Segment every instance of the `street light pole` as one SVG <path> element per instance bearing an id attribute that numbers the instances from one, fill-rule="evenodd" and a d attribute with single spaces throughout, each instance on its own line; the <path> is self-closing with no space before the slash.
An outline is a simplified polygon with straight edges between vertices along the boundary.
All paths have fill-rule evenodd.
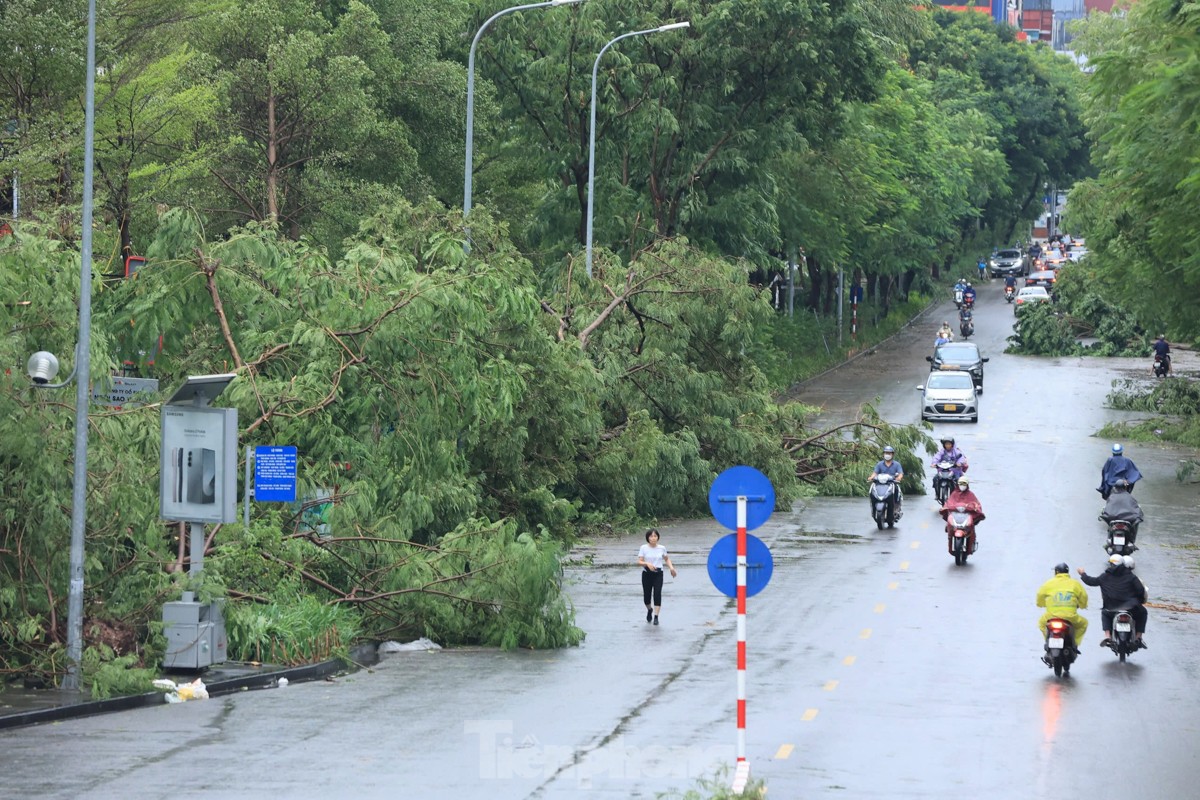
<path id="1" fill-rule="evenodd" d="M 90 388 L 91 259 L 92 255 L 94 123 L 95 115 L 95 44 L 96 10 L 95 0 L 88 0 L 87 69 L 85 89 L 85 129 L 79 313 L 79 336 L 76 359 L 76 406 L 68 609 L 67 640 L 68 671 L 61 686 L 64 691 L 79 691 L 82 654 L 82 631 L 86 513 L 88 423 Z"/>
<path id="2" fill-rule="evenodd" d="M 468 68 L 464 185 L 463 214 L 465 219 L 469 214 L 472 203 L 473 140 L 474 69 L 476 48 L 482 35 L 492 22 L 500 17 L 517 11 L 572 4 L 576 4 L 584 0 L 550 0 L 543 2 L 514 6 L 498 12 L 485 21 L 474 36 L 469 52 Z"/>
<path id="3" fill-rule="evenodd" d="M 690 27 L 690 22 L 680 22 L 662 25 L 656 28 L 629 32 L 618 36 L 608 42 L 600 51 L 595 60 L 592 75 L 590 112 L 587 224 L 586 233 L 586 270 L 588 278 L 592 277 L 593 232 L 595 155 L 597 89 L 598 69 L 601 59 L 607 50 L 621 40 L 636 36 Z"/>

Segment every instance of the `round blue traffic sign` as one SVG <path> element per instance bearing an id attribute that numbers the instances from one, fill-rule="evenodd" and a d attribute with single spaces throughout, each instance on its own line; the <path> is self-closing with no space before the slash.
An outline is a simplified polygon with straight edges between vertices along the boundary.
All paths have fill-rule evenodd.
<path id="1" fill-rule="evenodd" d="M 737 497 L 746 496 L 746 530 L 754 530 L 766 522 L 773 511 L 775 503 L 775 493 L 770 480 L 760 471 L 752 467 L 742 465 L 725 469 L 712 483 L 709 493 L 709 505 L 714 518 L 722 525 L 731 530 L 737 531 Z"/>
<path id="2" fill-rule="evenodd" d="M 716 542 L 710 551 L 707 564 L 709 576 L 715 587 L 726 596 L 736 597 L 737 581 L 737 561 L 736 556 L 737 534 L 727 534 Z M 753 596 L 765 588 L 770 579 L 773 569 L 773 560 L 768 547 L 757 537 L 747 534 L 747 556 L 746 589 L 747 597 Z"/>

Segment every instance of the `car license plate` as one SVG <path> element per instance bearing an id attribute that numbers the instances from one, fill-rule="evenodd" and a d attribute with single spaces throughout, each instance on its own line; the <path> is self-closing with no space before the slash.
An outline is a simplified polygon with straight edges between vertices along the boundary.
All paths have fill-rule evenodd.
<path id="1" fill-rule="evenodd" d="M 1125 537 L 1120 535 L 1114 535 L 1113 540 L 1113 545 L 1123 546 L 1125 543 Z"/>
<path id="2" fill-rule="evenodd" d="M 945 364 L 940 365 L 939 369 L 944 370 L 959 370 L 961 366 L 954 364 L 947 364 L 943 363 Z"/>
<path id="3" fill-rule="evenodd" d="M 1131 627 L 1130 623 L 1126 622 L 1119 622 L 1119 621 L 1115 623 L 1115 630 L 1123 632 L 1127 632 L 1131 631 Z"/>
<path id="4" fill-rule="evenodd" d="M 955 404 L 944 404 L 943 409 L 948 412 L 954 412 L 958 410 L 958 406 Z"/>
<path id="5" fill-rule="evenodd" d="M 1060 637 L 1053 637 L 1048 640 L 1048 645 L 1052 648 L 1061 649 L 1064 645 L 1064 639 Z"/>

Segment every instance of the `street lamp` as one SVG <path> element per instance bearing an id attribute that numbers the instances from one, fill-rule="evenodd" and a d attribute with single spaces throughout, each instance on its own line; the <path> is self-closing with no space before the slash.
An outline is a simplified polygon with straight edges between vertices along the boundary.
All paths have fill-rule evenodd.
<path id="1" fill-rule="evenodd" d="M 690 27 L 690 22 L 678 22 L 660 26 L 656 28 L 629 32 L 616 37 L 607 43 L 600 51 L 595 60 L 592 75 L 590 121 L 587 222 L 586 239 L 586 270 L 588 278 L 592 278 L 593 223 L 594 201 L 594 177 L 596 114 L 596 87 L 600 60 L 608 49 L 621 40 L 636 36 Z"/>
<path id="2" fill-rule="evenodd" d="M 36 388 L 60 388 L 76 380 L 76 407 L 70 552 L 67 637 L 68 670 L 61 687 L 65 691 L 77 691 L 80 687 L 80 670 L 82 655 L 82 632 L 88 429 L 88 412 L 90 397 L 91 258 L 92 254 L 94 128 L 95 108 L 95 38 L 96 16 L 95 0 L 88 1 L 87 57 L 85 91 L 85 128 L 79 314 L 79 332 L 74 369 L 64 382 L 57 384 L 50 384 L 58 369 L 57 358 L 42 350 L 31 357 L 27 366 L 28 373 Z"/>
<path id="3" fill-rule="evenodd" d="M 468 216 L 471 208 L 472 194 L 473 140 L 474 67 L 476 48 L 481 36 L 494 20 L 502 16 L 517 11 L 565 5 L 576 4 L 584 0 L 550 0 L 543 2 L 514 6 L 498 12 L 485 21 L 474 36 L 469 52 L 467 98 L 463 212 L 464 218 Z"/>

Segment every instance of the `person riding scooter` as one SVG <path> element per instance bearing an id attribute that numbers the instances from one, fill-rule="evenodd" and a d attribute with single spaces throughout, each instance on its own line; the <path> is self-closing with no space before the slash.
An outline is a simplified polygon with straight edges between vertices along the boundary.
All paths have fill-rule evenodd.
<path id="1" fill-rule="evenodd" d="M 953 464 L 952 474 L 955 480 L 962 476 L 969 467 L 965 455 L 956 446 L 955 437 L 945 436 L 940 440 L 942 447 L 934 456 L 930 465 L 936 469 L 939 463 L 946 462 Z"/>
<path id="2" fill-rule="evenodd" d="M 1129 523 L 1131 527 L 1128 536 L 1128 541 L 1132 544 L 1136 538 L 1138 526 L 1144 519 L 1144 515 L 1137 502 L 1128 491 L 1129 482 L 1122 478 L 1118 478 L 1114 483 L 1105 507 L 1099 516 L 1103 522 L 1108 523 L 1118 520 Z"/>
<path id="3" fill-rule="evenodd" d="M 1083 583 L 1092 586 L 1101 586 L 1103 604 L 1102 621 L 1105 638 L 1099 643 L 1102 647 L 1110 645 L 1113 620 L 1116 610 L 1128 607 L 1136 628 L 1136 640 L 1140 648 L 1146 648 L 1143 638 L 1148 616 L 1144 603 L 1148 601 L 1146 590 L 1141 581 L 1125 563 L 1125 557 L 1115 554 L 1109 557 L 1109 565 L 1103 574 L 1094 577 L 1087 575 L 1085 569 L 1081 567 L 1077 570 Z"/>
<path id="4" fill-rule="evenodd" d="M 1113 486 L 1118 479 L 1125 479 L 1128 483 L 1128 491 L 1132 493 L 1134 485 L 1142 476 L 1133 461 L 1123 455 L 1123 448 L 1121 444 L 1115 442 L 1112 446 L 1112 454 L 1102 467 L 1102 476 L 1100 485 L 1097 490 L 1105 500 L 1108 500 Z"/>
<path id="5" fill-rule="evenodd" d="M 1052 618 L 1059 618 L 1068 621 L 1072 626 L 1076 648 L 1081 644 L 1088 626 L 1088 620 L 1078 613 L 1078 609 L 1086 609 L 1088 605 L 1088 596 L 1086 590 L 1080 583 L 1069 575 L 1069 566 L 1065 563 L 1058 563 L 1054 569 L 1054 576 L 1043 584 L 1039 589 L 1036 596 L 1036 605 L 1046 609 L 1039 619 L 1038 625 L 1040 634 L 1045 638 L 1047 622 Z"/>
<path id="6" fill-rule="evenodd" d="M 963 291 L 963 306 L 967 308 L 973 307 L 976 299 L 976 290 L 968 281 Z"/>
<path id="7" fill-rule="evenodd" d="M 1171 373 L 1171 360 L 1169 343 L 1165 339 L 1165 334 L 1160 334 L 1152 345 L 1154 352 L 1156 361 L 1160 360 L 1165 364 L 1167 376 Z M 1154 372 L 1153 366 L 1151 372 Z"/>
<path id="8" fill-rule="evenodd" d="M 980 501 L 977 497 L 969 488 L 969 480 L 964 474 L 957 478 L 955 490 L 951 492 L 939 513 L 946 522 L 946 533 L 952 536 L 953 530 L 950 515 L 961 507 L 971 515 L 971 548 L 969 552 L 973 552 L 975 548 L 975 527 L 985 518 Z"/>
<path id="9" fill-rule="evenodd" d="M 895 508 L 898 514 L 901 510 L 903 495 L 902 497 L 901 484 L 904 476 L 903 467 L 894 458 L 895 450 L 891 445 L 883 447 L 883 460 L 878 462 L 868 480 L 873 481 L 879 474 L 890 474 L 893 478 L 896 490 Z"/>

